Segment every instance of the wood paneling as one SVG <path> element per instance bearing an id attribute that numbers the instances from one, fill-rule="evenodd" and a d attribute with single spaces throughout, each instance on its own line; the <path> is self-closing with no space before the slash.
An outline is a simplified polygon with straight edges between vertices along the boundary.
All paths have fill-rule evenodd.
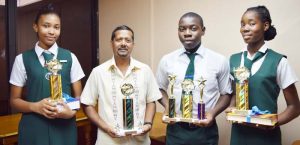
<path id="1" fill-rule="evenodd" d="M 5 24 L 5 11 L 4 6 L 0 6 L 0 71 L 0 93 L 0 115 L 3 115 L 8 113 L 9 112 L 8 103 L 7 105 L 8 95 L 8 77 L 7 64 L 6 53 L 6 38 L 5 33 L 6 35 Z"/>
<path id="2" fill-rule="evenodd" d="M 166 129 L 167 125 L 164 123 L 162 121 L 163 114 L 159 112 L 156 112 L 153 122 L 153 125 L 151 131 L 150 130 L 151 145 L 163 145 L 165 144 L 166 134 Z"/>
<path id="3" fill-rule="evenodd" d="M 21 116 L 21 114 L 12 114 L 14 115 L 0 116 L 0 129 L 1 127 L 0 134 L 0 145 L 12 145 L 17 144 L 18 134 L 18 126 Z M 93 145 L 95 144 L 96 134 L 96 127 L 93 125 L 91 123 L 84 114 L 82 110 L 79 110 L 76 115 L 76 119 L 78 130 L 77 129 L 78 135 L 78 145 Z"/>
<path id="4" fill-rule="evenodd" d="M 88 76 L 91 71 L 93 67 L 92 56 L 93 51 L 92 50 L 92 34 L 91 30 L 92 25 L 91 8 L 91 0 L 72 0 L 72 2 L 68 1 L 65 1 L 61 2 L 61 12 L 62 30 L 60 38 L 60 44 L 61 46 L 70 50 L 77 56 L 79 61 L 84 69 L 83 69 L 86 75 Z M 87 78 L 86 76 L 83 80 L 84 83 Z"/>

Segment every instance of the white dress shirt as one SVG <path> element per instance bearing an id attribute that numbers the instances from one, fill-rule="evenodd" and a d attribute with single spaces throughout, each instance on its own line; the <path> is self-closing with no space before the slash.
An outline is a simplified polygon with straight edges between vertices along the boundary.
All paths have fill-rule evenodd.
<path id="1" fill-rule="evenodd" d="M 194 75 L 194 79 L 195 89 L 193 92 L 193 116 L 197 115 L 197 104 L 200 99 L 200 90 L 198 84 L 198 80 L 202 77 L 206 80 L 205 85 L 203 96 L 203 100 L 206 105 L 206 111 L 208 111 L 214 107 L 220 95 L 228 94 L 232 93 L 232 91 L 229 77 L 230 75 L 229 70 L 229 63 L 227 59 L 223 56 L 206 48 L 202 44 L 196 52 L 198 54 L 195 56 L 194 65 L 195 70 Z M 175 109 L 177 114 L 181 114 L 180 106 L 181 100 L 182 90 L 181 83 L 185 77 L 186 70 L 190 61 L 188 57 L 185 53 L 186 49 L 182 48 L 163 56 L 161 60 L 158 67 L 157 74 L 157 80 L 160 88 L 166 91 L 170 97 L 169 84 L 168 75 L 176 75 L 176 81 L 174 85 L 174 94 L 176 101 Z"/>
<path id="2" fill-rule="evenodd" d="M 98 66 L 93 69 L 87 81 L 82 93 L 81 98 L 81 103 L 95 106 L 98 102 L 98 113 L 101 118 L 109 125 L 114 128 L 117 123 L 123 128 L 123 116 L 122 99 L 126 97 L 122 93 L 120 88 L 123 84 L 128 83 L 132 84 L 137 91 L 138 89 L 138 99 L 135 99 L 136 96 L 135 93 L 130 96 L 134 99 L 134 127 L 138 127 L 139 123 L 144 123 L 144 120 L 146 108 L 146 104 L 157 100 L 162 97 L 152 71 L 151 71 L 150 67 L 132 58 L 131 58 L 129 66 L 125 75 L 123 75 L 116 65 L 114 57 L 109 60 Z M 150 145 L 150 141 L 149 134 L 142 136 L 138 136 L 132 137 L 130 136 L 118 138 L 112 138 L 106 133 L 102 130 L 98 128 L 98 132 L 96 145 Z M 115 101 L 116 105 L 116 109 L 115 113 L 118 117 L 114 118 L 113 105 Z M 138 100 L 138 111 L 135 101 Z M 115 92 L 115 100 L 113 96 L 113 92 Z M 137 112 L 139 113 L 138 117 L 136 114 Z M 112 89 L 114 85 L 115 89 Z"/>
<path id="3" fill-rule="evenodd" d="M 284 56 L 280 61 L 277 68 L 277 83 L 281 89 L 285 89 L 286 88 L 290 85 L 298 81 L 296 74 L 290 65 L 288 61 Z M 251 74 L 253 75 L 258 71 L 262 64 L 265 58 L 268 54 L 267 52 L 261 59 L 260 59 L 253 63 L 251 70 Z M 248 52 L 247 56 L 248 59 L 252 60 L 256 54 L 257 52 L 251 56 L 250 57 L 250 53 L 247 50 L 246 46 L 242 51 L 243 52 Z M 269 47 L 265 44 L 257 51 L 259 51 L 263 53 L 265 53 Z"/>
<path id="4" fill-rule="evenodd" d="M 10 78 L 10 83 L 16 86 L 22 87 L 25 85 L 27 78 L 26 70 L 24 65 L 23 60 L 22 54 L 19 54 L 16 58 L 14 63 L 13 66 Z M 71 71 L 70 73 L 71 83 L 73 83 L 79 80 L 85 76 L 85 75 L 77 58 L 73 53 L 71 53 L 72 61 Z M 58 57 L 57 56 L 58 50 L 58 46 L 56 43 L 51 46 L 48 50 L 45 50 L 42 48 L 38 46 L 38 42 L 37 42 L 34 49 L 42 66 L 44 66 L 45 62 L 45 60 L 42 54 L 45 51 L 45 52 L 54 54 L 54 58 Z"/>

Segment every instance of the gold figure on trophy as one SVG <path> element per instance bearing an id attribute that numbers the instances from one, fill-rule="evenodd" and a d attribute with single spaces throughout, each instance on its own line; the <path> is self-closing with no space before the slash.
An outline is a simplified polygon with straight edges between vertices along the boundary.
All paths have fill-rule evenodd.
<path id="1" fill-rule="evenodd" d="M 203 102 L 203 91 L 205 86 L 205 82 L 208 81 L 203 78 L 203 77 L 200 77 L 199 81 L 198 79 L 198 85 L 200 89 L 200 102 Z"/>
<path id="2" fill-rule="evenodd" d="M 176 81 L 176 75 L 170 75 L 169 74 L 168 79 L 170 83 L 170 97 L 168 101 L 169 101 L 169 109 L 168 107 L 169 111 L 169 118 L 173 118 L 176 117 L 175 106 L 175 102 L 176 104 L 175 98 L 173 93 L 174 87 L 174 85 Z"/>
<path id="3" fill-rule="evenodd" d="M 134 120 L 133 105 L 133 98 L 130 98 L 130 95 L 134 93 L 134 89 L 133 85 L 124 83 L 121 87 L 121 91 L 125 98 L 123 98 L 123 120 L 124 128 L 125 130 L 129 130 L 134 128 Z"/>
<path id="4" fill-rule="evenodd" d="M 47 68 L 51 73 L 50 77 L 49 75 L 50 85 L 50 90 L 51 94 L 50 99 L 52 101 L 57 102 L 61 100 L 62 100 L 62 88 L 61 75 L 57 73 L 62 69 L 62 64 L 57 59 L 53 59 L 51 60 L 46 62 L 46 66 Z"/>
<path id="5" fill-rule="evenodd" d="M 183 93 L 182 102 L 181 101 L 182 105 L 182 117 L 185 118 L 192 118 L 193 101 L 192 94 L 192 90 L 194 90 L 194 85 L 193 80 L 189 79 L 185 79 L 181 84 L 183 89 Z"/>

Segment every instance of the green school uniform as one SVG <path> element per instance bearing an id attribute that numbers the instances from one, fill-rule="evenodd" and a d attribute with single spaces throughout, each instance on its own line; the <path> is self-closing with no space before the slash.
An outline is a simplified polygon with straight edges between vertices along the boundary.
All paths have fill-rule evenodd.
<path id="1" fill-rule="evenodd" d="M 268 110 L 272 113 L 277 113 L 277 100 L 279 95 L 280 89 L 278 85 L 276 80 L 277 72 L 277 67 L 280 61 L 284 56 L 270 49 L 269 48 L 266 52 L 264 61 L 258 71 L 249 78 L 249 108 L 256 106 L 261 110 Z M 238 124 L 233 124 L 231 134 L 231 145 L 281 145 L 281 132 L 279 126 L 272 130 L 266 130 L 245 126 Z M 239 67 L 241 62 L 241 57 L 242 53 L 238 53 L 231 56 L 230 61 L 230 67 L 231 75 L 234 76 L 233 69 Z M 249 58 L 244 57 L 245 60 Z M 247 69 L 251 70 L 250 68 Z"/>
<path id="2" fill-rule="evenodd" d="M 34 113 L 23 113 L 21 120 L 19 124 L 19 133 L 18 144 L 21 145 L 77 145 L 77 133 L 75 117 L 68 119 L 48 119 L 41 115 Z M 27 77 L 26 86 L 27 90 L 27 94 L 24 99 L 29 102 L 37 102 L 41 100 L 50 96 L 50 87 L 49 80 L 46 79 L 46 75 L 49 71 L 41 65 L 37 56 L 34 49 L 32 49 L 27 51 L 22 54 L 23 58 L 23 62 L 26 70 Z M 72 62 L 72 59 L 70 51 L 60 48 L 58 48 L 58 52 L 57 57 L 58 60 L 67 60 L 67 62 L 63 64 L 63 68 L 59 73 L 62 77 L 62 89 L 64 93 L 71 94 L 71 87 L 70 74 Z"/>

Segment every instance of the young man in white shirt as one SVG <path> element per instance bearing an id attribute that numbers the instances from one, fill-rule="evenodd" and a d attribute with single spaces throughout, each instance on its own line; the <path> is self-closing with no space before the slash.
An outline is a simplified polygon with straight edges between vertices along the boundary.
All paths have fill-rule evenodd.
<path id="1" fill-rule="evenodd" d="M 192 92 L 193 107 L 192 112 L 193 116 L 197 116 L 197 104 L 200 100 L 200 90 L 197 84 L 196 85 L 198 79 L 203 78 L 206 80 L 203 92 L 203 100 L 205 104 L 206 115 L 206 119 L 198 123 L 191 124 L 180 122 L 168 124 L 167 128 L 166 145 L 180 145 L 184 144 L 193 145 L 214 145 L 218 144 L 218 128 L 216 124 L 215 117 L 225 109 L 229 105 L 230 99 L 230 95 L 232 92 L 229 76 L 230 76 L 229 70 L 229 64 L 225 57 L 203 46 L 201 42 L 201 37 L 205 34 L 205 29 L 202 18 L 197 13 L 190 12 L 183 15 L 179 20 L 178 35 L 180 40 L 184 47 L 174 51 L 164 56 L 160 61 L 157 72 L 157 78 L 160 89 L 164 99 L 160 101 L 165 108 L 168 108 L 168 97 L 171 95 L 166 93 L 169 85 L 168 76 L 171 75 L 176 75 L 176 80 L 174 85 L 175 109 L 176 114 L 181 114 L 181 110 L 180 108 L 182 92 L 181 82 L 188 78 L 194 80 L 195 88 Z M 188 66 L 192 66 L 193 73 L 188 75 L 187 77 L 188 71 L 185 70 L 191 70 Z M 193 60 L 194 62 L 190 64 Z"/>

